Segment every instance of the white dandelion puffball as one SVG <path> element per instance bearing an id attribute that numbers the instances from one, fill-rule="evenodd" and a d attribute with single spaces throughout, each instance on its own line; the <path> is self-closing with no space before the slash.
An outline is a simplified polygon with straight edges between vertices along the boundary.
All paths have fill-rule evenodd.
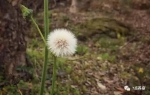
<path id="1" fill-rule="evenodd" d="M 58 57 L 69 56 L 75 53 L 77 45 L 77 40 L 74 34 L 68 30 L 66 29 L 56 29 L 52 31 L 48 36 L 48 42 L 47 40 L 48 47 L 53 54 Z"/>

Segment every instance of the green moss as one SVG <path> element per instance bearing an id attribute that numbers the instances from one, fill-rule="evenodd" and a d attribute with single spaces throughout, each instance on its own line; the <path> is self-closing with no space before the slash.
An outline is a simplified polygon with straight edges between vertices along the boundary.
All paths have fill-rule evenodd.
<path id="1" fill-rule="evenodd" d="M 73 27 L 72 30 L 75 31 L 77 36 L 81 36 L 86 38 L 87 40 L 90 37 L 94 36 L 98 34 L 100 34 L 98 35 L 104 34 L 111 37 L 116 38 L 119 36 L 117 35 L 122 36 L 126 36 L 131 34 L 129 26 L 118 21 L 114 19 L 108 18 L 94 18 L 96 19 L 92 19 L 79 24 L 75 26 L 71 26 Z"/>

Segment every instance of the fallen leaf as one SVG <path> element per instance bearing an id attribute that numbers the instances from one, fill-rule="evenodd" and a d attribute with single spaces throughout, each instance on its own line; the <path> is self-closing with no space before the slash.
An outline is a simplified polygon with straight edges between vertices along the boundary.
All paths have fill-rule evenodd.
<path id="1" fill-rule="evenodd" d="M 98 87 L 102 89 L 102 90 L 106 90 L 106 86 L 99 82 L 97 82 Z"/>

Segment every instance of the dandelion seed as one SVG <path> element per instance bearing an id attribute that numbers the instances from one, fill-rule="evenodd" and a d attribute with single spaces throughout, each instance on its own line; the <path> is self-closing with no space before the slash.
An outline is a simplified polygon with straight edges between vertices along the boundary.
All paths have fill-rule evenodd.
<path id="1" fill-rule="evenodd" d="M 52 53 L 56 55 L 58 57 L 69 56 L 75 53 L 77 45 L 77 39 L 76 39 L 74 34 L 68 30 L 64 29 L 55 29 L 55 30 L 51 32 L 48 36 L 48 42 L 47 40 L 48 47 Z"/>

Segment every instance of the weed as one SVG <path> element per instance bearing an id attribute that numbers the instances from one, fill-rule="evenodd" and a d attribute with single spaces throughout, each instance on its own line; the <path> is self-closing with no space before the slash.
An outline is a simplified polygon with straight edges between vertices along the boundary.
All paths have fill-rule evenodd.
<path id="1" fill-rule="evenodd" d="M 77 48 L 77 52 L 76 50 L 77 54 L 82 55 L 86 54 L 88 50 L 88 47 L 87 47 L 83 45 L 79 45 Z"/>

